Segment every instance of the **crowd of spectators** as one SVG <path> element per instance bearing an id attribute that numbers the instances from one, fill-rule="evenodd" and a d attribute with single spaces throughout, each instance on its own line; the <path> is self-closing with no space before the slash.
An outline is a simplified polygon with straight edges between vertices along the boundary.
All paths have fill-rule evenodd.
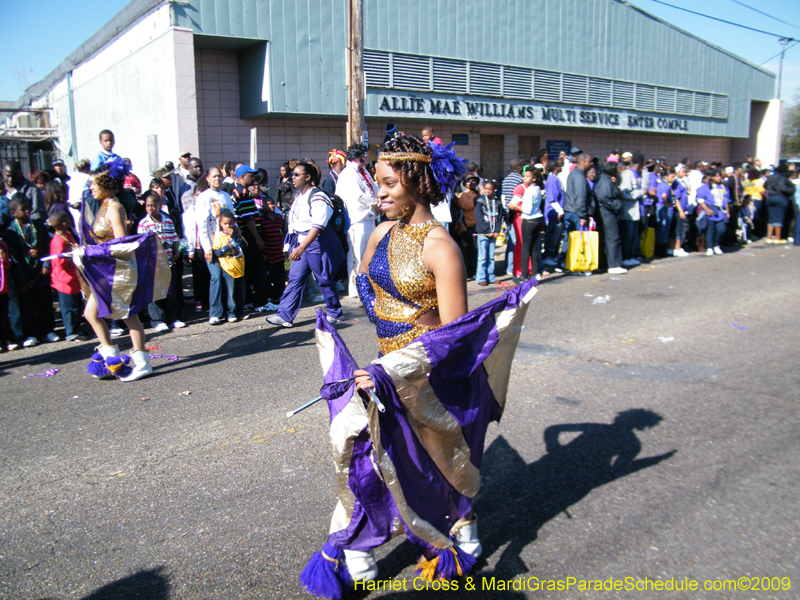
<path id="1" fill-rule="evenodd" d="M 800 189 L 795 171 L 787 163 L 766 167 L 755 157 L 729 165 L 685 158 L 676 164 L 635 151 L 614 150 L 603 160 L 573 147 L 570 153 L 551 158 L 546 151 L 511 161 L 508 174 L 500 182 L 483 177 L 480 165 L 471 162 L 458 189 L 432 211 L 461 247 L 468 278 L 485 287 L 507 274 L 517 283 L 529 278 L 543 279 L 566 270 L 565 259 L 570 231 L 597 230 L 600 236 L 598 269 L 619 275 L 653 257 L 685 257 L 695 251 L 711 257 L 764 237 L 767 244 L 800 243 Z M 209 167 L 188 151 L 155 171 L 146 186 L 131 172 L 116 196 L 126 210 L 128 234 L 157 232 L 173 271 L 169 297 L 152 303 L 144 316 L 156 333 L 183 328 L 187 313 L 207 314 L 210 326 L 233 323 L 258 313 L 276 312 L 267 321 L 289 328 L 304 298 L 325 303 L 329 321 L 336 323 L 342 316 L 339 293 L 358 298 L 356 279 L 368 238 L 380 219 L 378 192 L 368 146 L 355 143 L 346 150 L 332 149 L 327 156 L 327 178 L 313 159 L 292 159 L 281 165 L 272 195 L 266 170 L 231 161 Z M 100 148 L 95 158 L 77 161 L 69 174 L 63 160 L 54 160 L 50 170 L 37 170 L 24 177 L 18 161 L 3 164 L 0 198 L 0 352 L 57 340 L 55 304 L 67 341 L 88 339 L 80 320 L 83 304 L 80 278 L 67 253 L 77 244 L 80 214 L 94 215 L 99 207 L 89 191 L 92 174 L 116 158 L 114 133 L 106 129 L 99 133 Z M 427 126 L 422 137 L 431 144 L 443 143 Z M 125 334 L 121 323 L 110 323 L 113 338 Z M 48 255 L 63 255 L 55 260 L 41 261 Z"/>

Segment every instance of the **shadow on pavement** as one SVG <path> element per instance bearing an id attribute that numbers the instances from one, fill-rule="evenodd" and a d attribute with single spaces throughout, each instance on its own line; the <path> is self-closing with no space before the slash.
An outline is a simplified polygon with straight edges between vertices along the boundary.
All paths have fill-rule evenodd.
<path id="1" fill-rule="evenodd" d="M 89 595 L 81 600 L 168 600 L 170 595 L 170 586 L 168 577 L 161 573 L 163 567 L 150 570 L 144 570 L 101 587 Z M 41 599 L 45 600 L 54 600 L 52 599 Z"/>
<path id="2" fill-rule="evenodd" d="M 487 582 L 491 579 L 508 581 L 528 573 L 529 569 L 520 557 L 524 548 L 536 539 L 540 528 L 563 511 L 571 519 L 568 509 L 589 494 L 592 490 L 625 476 L 655 465 L 675 454 L 675 450 L 656 456 L 636 459 L 643 448 L 635 432 L 656 426 L 663 419 L 658 413 L 643 409 L 632 409 L 618 414 L 612 424 L 584 423 L 554 425 L 545 429 L 544 436 L 547 454 L 529 465 L 502 437 L 497 438 L 485 452 L 482 467 L 483 478 L 481 490 L 474 503 L 474 513 L 479 516 L 479 531 L 484 557 L 490 557 L 504 546 L 494 570 L 484 570 L 472 578 L 476 589 L 468 592 L 470 598 L 525 598 L 524 592 L 482 589 L 482 580 Z M 406 567 L 416 562 L 420 553 L 407 540 L 379 562 L 380 580 L 395 577 Z M 426 598 L 433 595 L 433 591 L 410 591 L 382 596 L 386 598 Z M 561 434 L 577 434 L 566 444 L 559 439 Z M 476 570 L 486 566 L 486 559 L 479 559 Z M 460 580 L 457 594 L 463 593 L 465 580 Z M 407 581 L 407 588 L 412 588 L 412 581 Z"/>

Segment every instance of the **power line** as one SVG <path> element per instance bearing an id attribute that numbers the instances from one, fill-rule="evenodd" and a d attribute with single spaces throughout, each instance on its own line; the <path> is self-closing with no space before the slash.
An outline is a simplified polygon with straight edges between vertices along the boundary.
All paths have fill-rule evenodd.
<path id="1" fill-rule="evenodd" d="M 750 9 L 760 14 L 770 18 L 783 24 L 788 25 L 796 29 L 800 29 L 800 27 L 791 23 L 784 21 L 765 12 L 761 11 L 738 0 L 730 0 L 733 2 L 742 6 Z"/>
<path id="2" fill-rule="evenodd" d="M 738 27 L 745 29 L 779 38 L 787 38 L 794 42 L 794 39 L 783 35 L 777 34 L 754 28 L 729 21 L 694 11 L 667 3 L 660 0 L 652 0 L 653 2 L 699 16 Z"/>
<path id="3" fill-rule="evenodd" d="M 758 66 L 762 66 L 766 64 L 772 60 L 780 56 L 783 52 L 787 51 L 793 47 L 800 43 L 800 41 L 795 41 L 792 45 L 788 46 L 785 50 L 783 50 L 762 63 Z"/>
<path id="4" fill-rule="evenodd" d="M 797 91 L 800 90 L 800 86 L 799 86 L 795 88 L 794 89 L 787 92 L 782 92 L 782 96 L 789 94 L 789 95 L 792 94 Z"/>

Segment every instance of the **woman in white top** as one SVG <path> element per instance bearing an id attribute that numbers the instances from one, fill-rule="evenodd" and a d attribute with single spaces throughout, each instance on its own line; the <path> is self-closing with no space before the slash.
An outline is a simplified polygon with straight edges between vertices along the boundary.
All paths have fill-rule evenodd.
<path id="1" fill-rule="evenodd" d="M 213 166 L 208 172 L 206 176 L 209 185 L 208 189 L 198 195 L 195 202 L 194 211 L 198 240 L 203 251 L 210 275 L 209 292 L 209 325 L 219 325 L 223 316 L 222 297 L 222 287 L 223 283 L 221 267 L 218 259 L 214 254 L 212 247 L 214 236 L 219 226 L 219 215 L 224 208 L 233 212 L 233 204 L 229 194 L 221 190 L 222 176 L 221 170 Z"/>
<path id="2" fill-rule="evenodd" d="M 536 169 L 531 169 L 533 176 L 533 181 L 525 190 L 520 202 L 516 195 L 508 207 L 514 210 L 519 210 L 521 219 L 521 259 L 522 273 L 518 281 L 524 281 L 533 277 L 540 279 L 539 270 L 540 237 L 543 227 L 544 218 L 541 208 L 543 183 L 541 173 Z"/>

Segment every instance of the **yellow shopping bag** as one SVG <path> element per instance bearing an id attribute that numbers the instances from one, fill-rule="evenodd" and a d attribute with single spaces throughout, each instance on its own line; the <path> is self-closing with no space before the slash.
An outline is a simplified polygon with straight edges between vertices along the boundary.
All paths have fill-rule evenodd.
<path id="1" fill-rule="evenodd" d="M 597 231 L 581 230 L 583 231 L 573 231 L 569 233 L 565 267 L 568 270 L 574 272 L 581 272 L 592 271 L 598 269 L 599 236 Z"/>
<path id="2" fill-rule="evenodd" d="M 640 249 L 644 258 L 653 258 L 655 249 L 656 229 L 652 227 L 647 227 L 641 237 Z"/>

